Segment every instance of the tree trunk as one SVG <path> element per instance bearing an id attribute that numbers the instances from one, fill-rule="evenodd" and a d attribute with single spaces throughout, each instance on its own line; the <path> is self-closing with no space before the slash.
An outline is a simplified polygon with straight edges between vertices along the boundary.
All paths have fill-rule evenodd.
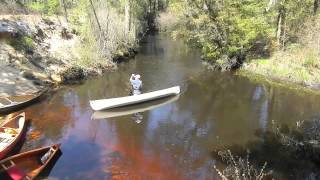
<path id="1" fill-rule="evenodd" d="M 153 3 L 153 13 L 157 12 L 156 11 L 156 0 L 154 0 Z"/>
<path id="2" fill-rule="evenodd" d="M 314 0 L 314 4 L 313 11 L 314 15 L 316 15 L 318 11 L 319 5 L 319 0 Z"/>
<path id="3" fill-rule="evenodd" d="M 94 14 L 98 27 L 100 31 L 101 34 L 102 32 L 101 26 L 96 13 L 92 0 L 89 0 Z"/>
<path id="4" fill-rule="evenodd" d="M 159 11 L 159 4 L 158 0 L 155 0 L 155 3 L 156 9 L 154 10 Z"/>
<path id="5" fill-rule="evenodd" d="M 169 0 L 165 0 L 164 5 L 164 7 L 162 8 L 167 9 L 169 5 Z"/>
<path id="6" fill-rule="evenodd" d="M 130 0 L 125 0 L 125 34 L 129 34 L 128 33 L 130 30 Z"/>
<path id="7" fill-rule="evenodd" d="M 279 9 L 278 15 L 277 26 L 277 32 L 276 34 L 277 42 L 279 46 L 284 45 L 285 38 L 284 40 L 285 34 L 285 26 L 286 14 L 286 10 L 284 6 L 281 6 Z"/>
<path id="8" fill-rule="evenodd" d="M 129 31 L 133 30 L 132 29 L 132 25 L 133 21 L 132 23 L 133 19 L 132 21 L 133 16 L 132 5 L 131 7 L 131 2 L 130 0 L 130 4 L 129 8 L 130 6 L 129 15 Z"/>
<path id="9" fill-rule="evenodd" d="M 64 9 L 66 22 L 68 23 L 68 17 L 67 10 L 65 2 L 65 0 L 62 0 L 63 6 Z"/>
<path id="10" fill-rule="evenodd" d="M 155 29 L 155 25 L 156 9 L 156 2 L 153 0 L 149 0 L 149 7 L 148 12 L 146 17 L 147 19 L 147 23 L 149 31 L 154 31 Z"/>
<path id="11" fill-rule="evenodd" d="M 44 12 L 46 14 L 48 14 L 48 0 L 44 0 L 45 7 Z"/>
<path id="12" fill-rule="evenodd" d="M 149 0 L 149 2 L 148 6 L 149 4 L 148 8 L 148 12 L 151 13 L 152 5 L 152 0 Z"/>
<path id="13" fill-rule="evenodd" d="M 276 1 L 277 0 L 269 0 L 268 7 L 267 5 L 266 11 L 268 12 L 271 8 L 271 7 L 275 5 Z"/>

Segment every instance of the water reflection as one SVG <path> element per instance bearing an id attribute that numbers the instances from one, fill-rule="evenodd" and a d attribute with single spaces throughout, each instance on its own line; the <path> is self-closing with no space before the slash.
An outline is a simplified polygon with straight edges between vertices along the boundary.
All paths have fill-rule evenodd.
<path id="1" fill-rule="evenodd" d="M 253 94 L 253 101 L 258 101 L 260 99 L 263 94 L 262 95 L 263 90 L 261 86 L 257 86 Z"/>
<path id="2" fill-rule="evenodd" d="M 103 119 L 122 116 L 133 114 L 132 118 L 134 116 L 139 119 L 142 115 L 142 111 L 143 112 L 157 108 L 166 104 L 172 103 L 172 102 L 176 101 L 179 97 L 180 96 L 175 96 L 173 97 L 169 97 L 158 100 L 148 102 L 134 105 L 123 107 L 115 108 L 107 110 L 101 111 L 95 111 L 92 116 L 92 119 Z"/>
<path id="3" fill-rule="evenodd" d="M 183 179 L 215 179 L 216 175 L 212 167 L 217 161 L 211 157 L 212 150 L 237 145 L 246 148 L 264 148 L 247 143 L 263 139 L 268 142 L 267 134 L 273 120 L 292 126 L 299 120 L 304 120 L 319 113 L 320 105 L 320 97 L 316 95 L 309 95 L 289 90 L 251 82 L 246 78 L 235 76 L 231 73 L 218 73 L 207 71 L 200 62 L 200 53 L 196 50 L 189 48 L 181 41 L 173 41 L 163 36 L 152 36 L 141 46 L 142 50 L 133 60 L 120 64 L 117 71 L 107 73 L 101 77 L 87 80 L 84 84 L 62 89 L 41 103 L 37 104 L 26 109 L 27 116 L 31 121 L 31 127 L 27 135 L 27 139 L 22 148 L 24 150 L 60 142 L 63 154 L 50 173 L 49 178 L 68 179 L 109 179 L 113 178 L 134 179 Z M 128 110 L 108 112 L 98 115 L 92 111 L 89 105 L 89 99 L 95 99 L 127 96 L 129 91 L 128 76 L 137 71 L 143 78 L 145 92 L 161 89 L 175 85 L 181 85 L 181 96 L 172 102 L 157 106 L 147 106 Z M 273 152 L 264 152 L 258 155 L 271 159 L 277 151 L 283 152 L 280 148 L 275 148 Z M 133 113 L 139 113 L 143 119 L 138 125 L 133 118 Z M 283 171 L 283 178 L 291 177 L 289 172 Z M 106 120 L 91 120 L 95 116 Z M 261 132 L 262 136 L 256 137 L 257 130 Z"/>
<path id="4" fill-rule="evenodd" d="M 143 114 L 140 112 L 136 113 L 135 112 L 132 116 L 132 119 L 138 124 L 142 122 L 143 118 Z"/>
<path id="5" fill-rule="evenodd" d="M 74 125 L 74 122 L 72 116 L 73 105 L 78 103 L 76 97 L 75 99 L 74 94 L 68 93 L 60 93 L 53 97 L 48 99 L 45 103 L 45 105 L 41 104 L 34 105 L 26 110 L 26 117 L 32 120 L 32 128 L 31 130 L 32 134 L 38 134 L 38 138 L 46 141 L 50 140 L 51 142 L 55 142 L 62 138 L 64 129 Z M 39 132 L 41 132 L 41 137 L 39 136 Z"/>
<path id="6" fill-rule="evenodd" d="M 265 132 L 259 130 L 256 134 L 257 140 L 247 142 L 245 146 L 232 145 L 225 148 L 230 149 L 235 156 L 246 157 L 249 149 L 250 159 L 254 166 L 258 167 L 267 162 L 267 166 L 266 171 L 272 170 L 272 176 L 266 179 L 274 179 L 271 177 L 275 177 L 279 179 L 320 179 L 319 154 L 319 147 L 315 146 L 313 147 L 303 143 L 299 145 L 291 144 L 285 141 L 282 136 L 290 137 L 291 141 L 303 142 L 307 142 L 308 138 L 306 134 L 302 134 L 304 132 L 296 128 L 290 128 L 285 124 L 280 125 L 281 136 L 277 131 L 270 129 Z M 212 152 L 213 157 L 221 162 L 221 157 L 218 157 L 217 151 Z M 319 117 L 316 119 L 311 119 L 306 123 L 307 125 L 314 120 L 319 121 Z"/>

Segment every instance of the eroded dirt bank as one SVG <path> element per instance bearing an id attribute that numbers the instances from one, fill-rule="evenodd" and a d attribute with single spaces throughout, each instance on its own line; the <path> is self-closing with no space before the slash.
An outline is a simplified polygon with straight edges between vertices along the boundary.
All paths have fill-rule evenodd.
<path id="1" fill-rule="evenodd" d="M 81 80 L 89 75 L 102 73 L 104 70 L 114 68 L 115 64 L 110 60 L 106 59 L 106 63 L 102 64 L 98 67 L 81 67 L 76 63 L 80 59 L 77 48 L 81 42 L 81 38 L 75 30 L 69 27 L 62 17 L 55 17 L 45 18 L 38 15 L 0 15 L 0 67 L 1 71 L 0 76 L 0 95 L 5 96 L 19 94 L 27 94 L 38 90 L 46 86 L 50 86 L 58 84 L 69 83 Z"/>

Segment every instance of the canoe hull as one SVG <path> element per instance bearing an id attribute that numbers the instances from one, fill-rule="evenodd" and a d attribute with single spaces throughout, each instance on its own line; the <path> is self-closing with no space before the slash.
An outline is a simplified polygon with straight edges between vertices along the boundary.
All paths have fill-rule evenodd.
<path id="1" fill-rule="evenodd" d="M 17 102 L 16 104 L 8 105 L 9 106 L 0 107 L 0 114 L 8 114 L 22 109 L 23 108 L 28 106 L 38 101 L 47 91 L 48 90 L 44 90 L 40 92 L 35 95 L 31 98 L 21 102 Z"/>
<path id="2" fill-rule="evenodd" d="M 30 179 L 34 179 L 42 172 L 44 168 L 46 168 L 53 159 L 57 154 L 60 150 L 60 144 L 56 144 L 54 145 L 36 149 L 18 154 L 7 158 L 0 161 L 0 162 L 2 173 L 7 170 L 1 165 L 4 164 L 9 164 L 11 163 L 7 163 L 11 161 L 15 164 L 15 166 L 23 171 L 24 171 L 24 168 L 26 168 L 28 171 L 31 168 L 31 172 L 27 172 L 26 175 Z M 46 162 L 36 167 L 35 171 L 34 169 L 33 171 L 31 167 L 25 167 L 23 165 L 24 160 L 25 161 L 31 161 L 37 159 L 39 160 L 44 154 L 50 150 L 50 148 L 54 149 L 53 154 L 52 152 L 46 161 Z"/>
<path id="3" fill-rule="evenodd" d="M 107 99 L 90 101 L 90 105 L 93 110 L 97 111 L 114 108 L 132 105 L 135 104 L 141 103 L 171 96 L 177 95 L 180 93 L 180 89 L 179 85 L 174 87 L 165 89 L 162 90 L 145 93 L 139 95 L 129 96 L 124 97 Z"/>
<path id="4" fill-rule="evenodd" d="M 161 99 L 148 102 L 141 104 L 133 105 L 126 107 L 122 107 L 111 109 L 100 111 L 95 111 L 92 116 L 92 119 L 103 119 L 116 117 L 128 115 L 136 113 L 139 113 L 151 110 L 176 101 L 179 97 L 179 95 L 172 97 L 168 97 Z"/>
<path id="5" fill-rule="evenodd" d="M 25 113 L 22 113 L 16 116 L 17 117 L 12 118 L 12 121 L 20 121 L 21 119 L 21 128 L 19 128 L 19 130 L 18 134 L 14 139 L 6 148 L 1 151 L 0 152 L 0 159 L 2 159 L 8 155 L 20 140 L 22 137 L 26 128 L 26 122 Z M 3 124 L 1 127 L 1 128 L 7 126 L 7 124 L 11 123 L 9 120 L 8 122 Z"/>

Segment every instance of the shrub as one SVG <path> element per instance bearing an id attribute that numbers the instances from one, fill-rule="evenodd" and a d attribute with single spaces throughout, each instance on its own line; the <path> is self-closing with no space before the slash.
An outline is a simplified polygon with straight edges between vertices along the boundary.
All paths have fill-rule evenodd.
<path id="1" fill-rule="evenodd" d="M 29 6 L 30 9 L 35 11 L 49 15 L 51 15 L 56 14 L 60 12 L 60 4 L 59 0 L 47 0 L 43 2 L 42 1 L 38 1 L 30 3 Z"/>
<path id="2" fill-rule="evenodd" d="M 79 82 L 79 80 L 81 80 L 85 78 L 85 73 L 83 69 L 81 67 L 77 66 L 72 66 L 66 69 L 62 72 L 60 74 L 64 83 L 69 84 L 71 84 L 75 82 Z"/>
<path id="3" fill-rule="evenodd" d="M 28 52 L 33 50 L 34 46 L 34 42 L 32 38 L 28 36 L 22 36 L 15 38 L 11 39 L 9 43 L 10 43 L 11 46 L 15 49 L 19 51 L 23 51 Z"/>
<path id="4" fill-rule="evenodd" d="M 221 158 L 227 165 L 227 166 L 223 171 L 219 170 L 215 165 L 214 168 L 220 177 L 224 180 L 230 179 L 245 180 L 260 180 L 267 176 L 267 175 L 271 173 L 268 172 L 268 174 L 265 170 L 267 164 L 266 161 L 262 167 L 263 168 L 257 168 L 252 165 L 249 161 L 249 155 L 248 153 L 246 158 L 244 158 L 238 157 L 233 155 L 230 150 L 225 150 L 227 151 L 219 151 L 218 154 Z"/>

